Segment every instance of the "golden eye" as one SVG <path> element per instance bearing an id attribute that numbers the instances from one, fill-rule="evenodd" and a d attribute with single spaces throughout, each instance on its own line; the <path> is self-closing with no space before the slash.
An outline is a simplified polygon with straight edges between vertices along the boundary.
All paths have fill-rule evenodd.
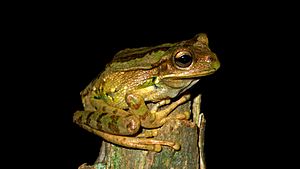
<path id="1" fill-rule="evenodd" d="M 175 55 L 174 60 L 175 63 L 178 67 L 183 68 L 189 67 L 192 64 L 193 58 L 190 52 L 186 51 L 182 51 L 180 52 L 179 52 Z"/>

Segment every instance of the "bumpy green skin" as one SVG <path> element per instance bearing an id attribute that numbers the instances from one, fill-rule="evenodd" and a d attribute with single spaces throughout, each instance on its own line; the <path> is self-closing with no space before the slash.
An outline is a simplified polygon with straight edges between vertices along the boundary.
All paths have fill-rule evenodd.
<path id="1" fill-rule="evenodd" d="M 73 121 L 85 129 L 101 137 L 107 141 L 119 145 L 131 148 L 143 149 L 153 151 L 161 151 L 161 145 L 165 145 L 175 149 L 179 148 L 178 143 L 160 140 L 141 138 L 138 137 L 143 128 L 154 129 L 159 128 L 172 118 L 168 116 L 176 107 L 188 101 L 190 95 L 181 95 L 198 81 L 200 77 L 209 75 L 213 73 L 219 68 L 220 64 L 215 54 L 211 52 L 208 46 L 208 40 L 205 34 L 198 34 L 192 39 L 172 44 L 165 44 L 154 47 L 147 47 L 132 49 L 126 49 L 117 53 L 111 63 L 107 65 L 104 71 L 81 92 L 82 99 L 84 107 L 84 111 L 78 111 L 74 114 Z M 170 103 L 170 99 L 175 98 L 180 95 L 182 96 L 178 100 L 173 102 L 164 110 L 159 110 L 159 107 L 166 105 Z M 155 103 L 154 108 L 149 109 L 144 102 L 150 102 Z M 184 113 L 173 118 L 180 119 L 184 119 L 188 118 Z"/>

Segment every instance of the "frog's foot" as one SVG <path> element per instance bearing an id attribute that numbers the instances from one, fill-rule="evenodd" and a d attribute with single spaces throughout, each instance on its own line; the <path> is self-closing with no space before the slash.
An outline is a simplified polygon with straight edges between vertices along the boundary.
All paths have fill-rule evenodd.
<path id="1" fill-rule="evenodd" d="M 153 137 L 158 135 L 158 129 L 153 129 L 151 130 L 146 130 L 142 133 L 136 136 L 137 137 L 146 138 Z"/>
<path id="2" fill-rule="evenodd" d="M 174 116 L 170 116 L 163 118 L 159 121 L 155 121 L 157 122 L 152 124 L 154 125 L 161 126 L 165 124 L 167 121 L 176 119 L 177 120 L 188 120 L 190 117 L 190 113 L 188 112 L 183 112 L 185 113 L 178 114 Z"/>
<path id="3" fill-rule="evenodd" d="M 184 103 L 190 99 L 190 94 L 187 94 L 183 96 L 178 100 L 169 105 L 166 109 L 159 111 L 157 111 L 159 107 L 168 103 L 167 99 L 160 102 L 159 102 L 152 108 L 150 112 L 155 117 L 153 121 L 149 120 L 146 120 L 142 121 L 142 126 L 148 128 L 156 128 L 161 126 L 169 119 L 175 117 L 166 117 L 178 106 Z M 184 112 L 186 113 L 176 115 L 175 119 L 188 119 L 190 115 L 190 113 L 188 113 Z"/>
<path id="4" fill-rule="evenodd" d="M 170 103 L 172 101 L 169 99 L 165 99 L 167 100 L 163 100 L 157 103 L 151 108 L 150 112 L 152 113 L 156 113 L 159 107 L 163 106 Z"/>
<path id="5" fill-rule="evenodd" d="M 130 137 L 114 135 L 100 131 L 90 127 L 90 126 L 83 124 L 81 124 L 81 127 L 101 137 L 105 140 L 112 143 L 129 148 L 133 148 L 146 150 L 151 151 L 160 152 L 162 148 L 161 146 L 168 146 L 176 150 L 179 150 L 180 148 L 180 144 L 175 142 L 169 141 L 165 141 L 152 139 L 142 138 Z"/>
<path id="6" fill-rule="evenodd" d="M 188 120 L 190 118 L 191 114 L 190 112 L 186 111 L 186 112 L 175 115 L 175 118 L 179 120 Z"/>
<path id="7" fill-rule="evenodd" d="M 187 94 L 183 96 L 178 100 L 174 102 L 165 109 L 157 112 L 155 113 L 156 115 L 156 119 L 158 120 L 163 118 L 169 115 L 175 108 L 181 104 L 182 104 L 189 100 L 190 98 L 190 94 Z"/>

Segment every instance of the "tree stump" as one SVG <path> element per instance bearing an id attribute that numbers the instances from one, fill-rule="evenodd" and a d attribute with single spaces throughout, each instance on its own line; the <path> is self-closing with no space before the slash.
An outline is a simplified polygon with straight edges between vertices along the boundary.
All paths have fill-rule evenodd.
<path id="1" fill-rule="evenodd" d="M 103 141 L 100 152 L 95 164 L 91 165 L 84 164 L 79 167 L 79 169 L 159 169 L 205 169 L 203 146 L 204 146 L 204 138 L 205 120 L 203 115 L 200 111 L 201 94 L 194 98 L 193 103 L 190 101 L 177 107 L 169 116 L 174 116 L 179 113 L 187 112 L 192 113 L 190 120 L 181 120 L 173 119 L 168 121 L 168 122 L 158 129 L 158 135 L 153 138 L 155 139 L 162 140 L 175 141 L 179 142 L 181 146 L 181 149 L 177 151 L 169 147 L 163 146 L 161 152 L 156 152 L 132 149 L 126 148 Z"/>

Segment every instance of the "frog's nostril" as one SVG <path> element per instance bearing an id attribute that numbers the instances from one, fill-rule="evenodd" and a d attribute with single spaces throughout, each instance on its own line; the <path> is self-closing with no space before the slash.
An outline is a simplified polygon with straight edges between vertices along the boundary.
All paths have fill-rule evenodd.
<path id="1" fill-rule="evenodd" d="M 213 62 L 214 59 L 212 59 L 214 58 L 209 55 L 204 57 L 204 61 L 208 63 Z"/>

